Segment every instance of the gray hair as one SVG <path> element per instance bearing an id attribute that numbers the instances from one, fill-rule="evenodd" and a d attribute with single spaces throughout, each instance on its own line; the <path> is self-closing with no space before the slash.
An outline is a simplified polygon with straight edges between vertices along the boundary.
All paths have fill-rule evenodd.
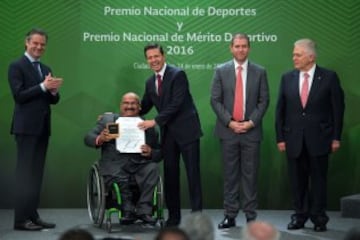
<path id="1" fill-rule="evenodd" d="M 304 38 L 306 39 L 301 39 L 296 41 L 294 44 L 294 46 L 300 46 L 304 48 L 307 54 L 314 55 L 315 58 L 317 55 L 316 48 L 316 44 L 313 40 Z"/>
<path id="2" fill-rule="evenodd" d="M 247 240 L 279 240 L 280 238 L 280 232 L 271 224 L 267 222 L 261 221 L 255 221 L 246 225 L 242 230 L 242 238 L 240 239 Z M 259 235 L 261 235 L 261 239 L 258 239 Z"/>
<path id="3" fill-rule="evenodd" d="M 185 217 L 181 223 L 180 228 L 182 228 L 189 236 L 191 240 L 214 240 L 214 228 L 213 223 L 208 215 L 205 214 L 200 212 L 195 212 Z"/>

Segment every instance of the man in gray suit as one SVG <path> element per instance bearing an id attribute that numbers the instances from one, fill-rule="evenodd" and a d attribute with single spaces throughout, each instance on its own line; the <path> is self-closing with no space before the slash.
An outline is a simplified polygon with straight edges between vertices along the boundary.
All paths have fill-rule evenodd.
<path id="1" fill-rule="evenodd" d="M 250 50 L 250 42 L 247 35 L 238 33 L 234 35 L 230 44 L 230 50 L 234 58 L 216 68 L 211 89 L 211 105 L 217 117 L 215 129 L 215 135 L 219 137 L 222 151 L 224 174 L 224 213 L 225 217 L 221 223 L 219 223 L 218 228 L 230 228 L 236 225 L 235 219 L 240 209 L 239 193 L 240 183 L 242 188 L 243 196 L 243 212 L 245 213 L 247 222 L 255 220 L 257 215 L 256 211 L 257 205 L 257 174 L 259 162 L 260 144 L 262 137 L 262 119 L 267 109 L 269 102 L 269 94 L 267 76 L 266 71 L 263 67 L 248 61 L 248 54 Z"/>
<path id="2" fill-rule="evenodd" d="M 117 150 L 115 140 L 116 136 L 110 134 L 106 124 L 113 123 L 120 117 L 135 117 L 139 116 L 140 106 L 139 96 L 132 92 L 124 94 L 120 107 L 121 114 L 106 113 L 101 116 L 94 128 L 87 133 L 84 140 L 86 145 L 97 148 L 101 148 L 101 158 L 99 161 L 99 167 L 100 173 L 104 178 L 106 185 L 109 186 L 114 182 L 119 183 L 122 201 L 122 207 L 123 215 L 121 221 L 122 224 L 131 224 L 136 220 L 135 215 L 135 210 L 139 219 L 145 223 L 154 224 L 157 222 L 152 218 L 152 202 L 153 192 L 158 180 L 159 175 L 159 171 L 157 162 L 161 160 L 161 153 L 158 141 L 158 135 L 154 128 L 150 128 L 145 131 L 145 144 L 141 146 L 141 153 L 122 153 Z M 136 182 L 139 187 L 140 195 L 135 207 L 132 201 L 132 192 L 129 183 L 129 179 L 132 174 L 135 178 Z"/>

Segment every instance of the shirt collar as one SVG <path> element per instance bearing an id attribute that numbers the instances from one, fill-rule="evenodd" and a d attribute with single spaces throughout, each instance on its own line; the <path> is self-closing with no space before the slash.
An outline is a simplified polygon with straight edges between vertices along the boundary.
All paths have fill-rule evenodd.
<path id="1" fill-rule="evenodd" d="M 162 78 L 163 78 L 167 65 L 165 62 L 162 68 L 159 72 L 155 72 L 155 75 L 159 74 L 161 77 Z"/>
<path id="2" fill-rule="evenodd" d="M 29 59 L 31 63 L 38 61 L 40 61 L 40 59 L 34 59 L 29 53 L 25 51 L 24 55 Z"/>
<path id="3" fill-rule="evenodd" d="M 236 71 L 238 68 L 238 66 L 242 66 L 243 71 L 245 69 L 247 69 L 248 65 L 248 59 L 245 60 L 243 64 L 240 65 L 235 59 L 233 59 L 235 68 Z"/>
<path id="4" fill-rule="evenodd" d="M 315 73 L 316 65 L 315 63 L 308 71 L 301 71 L 300 73 L 302 77 L 304 74 L 304 73 L 308 73 L 309 75 L 309 79 L 312 79 Z"/>

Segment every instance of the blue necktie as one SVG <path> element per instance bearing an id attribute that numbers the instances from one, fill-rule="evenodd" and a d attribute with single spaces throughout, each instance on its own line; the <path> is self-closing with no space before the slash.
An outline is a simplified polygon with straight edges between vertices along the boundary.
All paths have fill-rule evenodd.
<path id="1" fill-rule="evenodd" d="M 43 75 L 41 71 L 40 64 L 40 62 L 39 61 L 36 61 L 32 62 L 32 63 L 34 67 L 38 73 L 40 77 L 40 79 L 43 79 Z"/>

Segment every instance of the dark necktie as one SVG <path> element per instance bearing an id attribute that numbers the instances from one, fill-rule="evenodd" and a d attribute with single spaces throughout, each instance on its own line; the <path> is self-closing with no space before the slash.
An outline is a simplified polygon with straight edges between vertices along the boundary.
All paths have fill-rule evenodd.
<path id="1" fill-rule="evenodd" d="M 43 80 L 43 75 L 41 71 L 40 64 L 40 62 L 39 61 L 36 61 L 32 62 L 32 63 L 37 73 L 39 74 L 41 80 L 42 78 Z"/>

